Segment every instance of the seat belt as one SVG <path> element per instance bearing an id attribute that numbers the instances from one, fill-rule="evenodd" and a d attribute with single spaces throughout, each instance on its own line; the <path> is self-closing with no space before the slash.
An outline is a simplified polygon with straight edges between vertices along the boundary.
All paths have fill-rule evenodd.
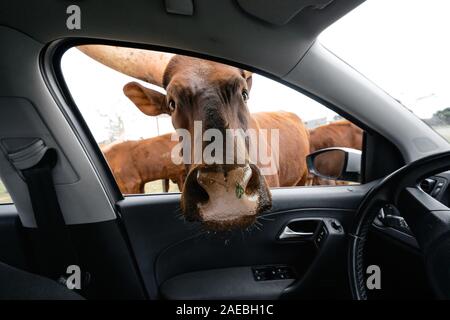
<path id="1" fill-rule="evenodd" d="M 67 266 L 74 265 L 80 266 L 78 256 L 71 239 L 69 231 L 65 223 L 57 197 L 52 175 L 52 171 L 57 162 L 57 154 L 55 149 L 48 148 L 41 139 L 36 139 L 33 143 L 22 149 L 16 152 L 8 154 L 11 162 L 21 174 L 27 185 L 37 227 L 37 231 L 38 243 L 34 243 L 36 251 L 36 259 L 38 263 L 39 272 L 43 275 L 65 284 L 67 275 Z"/>

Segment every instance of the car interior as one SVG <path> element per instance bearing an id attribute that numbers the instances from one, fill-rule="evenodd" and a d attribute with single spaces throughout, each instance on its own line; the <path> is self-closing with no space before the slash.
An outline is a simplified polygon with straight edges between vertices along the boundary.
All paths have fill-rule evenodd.
<path id="1" fill-rule="evenodd" d="M 265 1 L 248 0 L 218 1 L 196 0 L 134 1 L 132 5 L 116 0 L 103 3 L 91 0 L 76 2 L 81 9 L 81 28 L 69 29 L 66 24 L 69 2 L 53 0 L 34 2 L 15 0 L 0 3 L 0 39 L 4 47 L 0 52 L 0 177 L 11 197 L 11 203 L 0 204 L 0 299 L 71 299 L 206 300 L 361 299 L 450 298 L 449 257 L 446 249 L 450 242 L 450 146 L 446 140 L 385 92 L 318 42 L 317 38 L 324 30 L 362 4 L 365 0 L 337 0 Z M 363 129 L 362 152 L 345 149 L 345 180 L 359 182 L 333 186 L 280 187 L 271 189 L 272 208 L 261 213 L 255 226 L 247 229 L 209 230 L 200 221 L 192 222 L 180 216 L 181 192 L 138 195 L 123 195 L 66 79 L 60 63 L 66 51 L 82 45 L 104 45 L 165 52 L 218 62 L 265 76 L 318 102 Z M 382 288 L 375 291 L 368 288 L 368 266 L 377 265 L 382 273 Z M 67 265 L 77 265 L 81 271 L 81 286 L 71 290 L 66 286 L 69 275 Z M 314 173 L 314 161 L 324 150 L 318 150 L 307 157 L 308 167 Z"/>

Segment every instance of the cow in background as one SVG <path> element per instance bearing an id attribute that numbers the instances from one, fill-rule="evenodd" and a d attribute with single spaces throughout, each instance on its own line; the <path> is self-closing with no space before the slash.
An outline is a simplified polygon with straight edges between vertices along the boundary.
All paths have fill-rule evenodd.
<path id="1" fill-rule="evenodd" d="M 101 149 L 110 167 L 121 192 L 124 194 L 133 194 L 144 193 L 144 187 L 147 182 L 163 179 L 163 189 L 166 193 L 168 189 L 169 179 L 177 183 L 181 191 L 184 182 L 185 170 L 183 165 L 176 165 L 171 159 L 171 150 L 178 141 L 171 141 L 171 134 L 166 134 L 156 137 L 142 140 L 121 142 L 101 147 Z"/>
<path id="2" fill-rule="evenodd" d="M 263 112 L 251 113 L 252 117 L 259 123 L 261 129 L 279 129 L 279 156 L 278 173 L 279 185 L 273 185 L 268 181 L 269 187 L 287 187 L 299 185 L 305 185 L 308 176 L 308 172 L 306 162 L 306 155 L 310 153 L 309 137 L 309 133 L 302 121 L 296 114 L 290 112 L 280 111 L 275 112 Z"/>
<path id="3" fill-rule="evenodd" d="M 333 147 L 344 147 L 362 150 L 362 142 L 363 130 L 347 120 L 341 120 L 332 123 L 314 128 L 309 131 L 310 137 L 310 151 L 311 153 L 318 150 Z M 308 178 L 308 185 L 332 185 L 347 184 L 344 182 L 324 179 L 310 174 Z M 321 165 L 328 167 L 328 172 L 335 172 L 340 169 L 338 168 L 333 169 L 333 167 L 339 166 L 339 162 L 334 159 L 330 155 L 330 158 L 323 162 Z"/>

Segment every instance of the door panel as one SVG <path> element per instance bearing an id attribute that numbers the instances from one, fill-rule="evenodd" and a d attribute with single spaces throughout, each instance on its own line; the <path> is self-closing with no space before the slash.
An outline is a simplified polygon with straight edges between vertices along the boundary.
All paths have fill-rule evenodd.
<path id="1" fill-rule="evenodd" d="M 295 297 L 313 294 L 310 283 L 314 282 L 315 292 L 320 288 L 319 281 L 326 287 L 342 289 L 347 286 L 336 286 L 336 281 L 346 280 L 345 232 L 333 232 L 330 222 L 335 220 L 342 225 L 342 231 L 348 230 L 357 207 L 362 198 L 371 186 L 371 184 L 357 186 L 297 188 L 282 188 L 272 190 L 273 208 L 259 219 L 257 225 L 248 230 L 217 233 L 204 230 L 201 225 L 183 221 L 179 205 L 180 194 L 126 197 L 118 206 L 148 292 L 151 298 L 163 297 L 170 298 L 240 298 Z M 319 246 L 315 239 L 297 239 L 279 240 L 280 233 L 291 221 L 299 219 L 318 219 L 328 226 L 326 241 Z M 294 269 L 296 281 L 270 280 L 260 285 L 255 284 L 253 269 L 262 266 L 285 266 Z M 227 281 L 228 287 L 228 296 L 218 292 L 220 285 L 208 285 L 214 277 L 219 281 L 226 279 L 236 279 Z M 277 281 L 286 281 L 277 290 Z M 237 290 L 243 284 L 247 291 Z M 196 286 L 188 285 L 195 279 Z M 205 289 L 199 293 L 200 286 Z M 227 274 L 236 276 L 227 278 Z"/>

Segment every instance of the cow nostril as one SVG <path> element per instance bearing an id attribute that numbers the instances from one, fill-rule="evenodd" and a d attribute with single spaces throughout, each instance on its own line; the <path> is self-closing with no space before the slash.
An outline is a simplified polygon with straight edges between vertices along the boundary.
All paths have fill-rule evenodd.
<path id="1" fill-rule="evenodd" d="M 253 174 L 252 170 L 250 166 L 246 165 L 247 166 L 243 167 L 242 178 L 240 183 L 238 183 L 244 192 L 246 191 L 250 180 L 251 180 Z"/>
<path id="2" fill-rule="evenodd" d="M 200 182 L 198 180 L 199 175 L 199 171 L 198 170 L 195 179 L 192 179 L 192 184 L 191 182 L 190 188 L 192 192 L 195 196 L 196 200 L 200 202 L 204 202 L 208 200 L 209 198 L 209 196 L 207 192 Z"/>

